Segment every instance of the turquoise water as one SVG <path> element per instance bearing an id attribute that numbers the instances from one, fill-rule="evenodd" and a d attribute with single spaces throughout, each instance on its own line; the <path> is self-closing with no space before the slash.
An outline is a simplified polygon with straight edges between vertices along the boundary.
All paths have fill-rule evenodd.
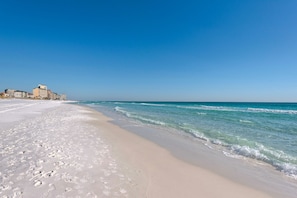
<path id="1" fill-rule="evenodd" d="M 238 156 L 251 158 L 265 162 L 270 164 L 280 171 L 293 178 L 297 179 L 297 104 L 293 103 L 212 103 L 190 102 L 101 102 L 91 101 L 82 103 L 94 107 L 98 106 L 108 108 L 116 113 L 138 121 L 144 124 L 155 125 L 169 129 L 175 129 L 172 131 L 178 131 L 183 134 L 191 135 L 192 137 L 208 143 L 210 145 L 216 145 L 216 148 L 221 148 L 227 156 L 231 157 Z"/>

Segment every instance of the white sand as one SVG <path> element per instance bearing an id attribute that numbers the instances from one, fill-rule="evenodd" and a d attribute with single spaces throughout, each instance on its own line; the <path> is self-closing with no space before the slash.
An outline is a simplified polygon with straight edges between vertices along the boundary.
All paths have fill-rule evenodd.
<path id="1" fill-rule="evenodd" d="M 116 160 L 111 156 L 110 147 L 100 136 L 100 132 L 97 128 L 85 122 L 92 120 L 85 108 L 73 105 L 64 104 L 60 102 L 48 101 L 12 100 L 0 100 L 0 197 L 113 197 L 128 197 L 129 193 L 127 187 L 133 185 L 133 181 L 121 172 Z"/>

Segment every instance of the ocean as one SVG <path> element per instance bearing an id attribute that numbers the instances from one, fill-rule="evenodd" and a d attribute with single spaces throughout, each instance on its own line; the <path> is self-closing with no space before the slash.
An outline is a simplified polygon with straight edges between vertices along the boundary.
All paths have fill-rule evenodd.
<path id="1" fill-rule="evenodd" d="M 144 125 L 150 125 L 156 127 L 165 128 L 173 133 L 178 133 L 181 137 L 186 136 L 198 140 L 197 143 L 202 143 L 207 146 L 220 150 L 226 157 L 248 159 L 253 159 L 269 164 L 279 171 L 292 178 L 297 180 L 297 103 L 244 103 L 222 102 L 116 102 L 89 101 L 80 103 L 94 108 L 99 107 L 108 110 Z"/>

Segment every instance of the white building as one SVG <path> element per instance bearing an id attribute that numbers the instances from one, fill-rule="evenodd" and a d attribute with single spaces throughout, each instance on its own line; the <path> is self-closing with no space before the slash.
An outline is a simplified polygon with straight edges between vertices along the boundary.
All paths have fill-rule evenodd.
<path id="1" fill-rule="evenodd" d="M 40 84 L 39 83 L 38 87 L 33 89 L 33 92 L 34 98 L 43 99 L 47 99 L 48 97 L 48 95 L 47 86 Z"/>
<path id="2" fill-rule="evenodd" d="M 14 94 L 15 90 L 9 89 L 5 89 L 5 94 L 9 95 L 7 96 L 10 97 L 14 97 Z"/>
<path id="3" fill-rule="evenodd" d="M 17 98 L 27 98 L 28 93 L 24 91 L 17 90 L 15 91 L 14 92 L 14 97 Z"/>
<path id="4" fill-rule="evenodd" d="M 28 93 L 27 96 L 28 98 L 33 99 L 34 98 L 34 94 L 30 93 Z"/>
<path id="5" fill-rule="evenodd" d="M 60 96 L 60 100 L 66 100 L 66 95 L 65 94 L 61 94 Z"/>

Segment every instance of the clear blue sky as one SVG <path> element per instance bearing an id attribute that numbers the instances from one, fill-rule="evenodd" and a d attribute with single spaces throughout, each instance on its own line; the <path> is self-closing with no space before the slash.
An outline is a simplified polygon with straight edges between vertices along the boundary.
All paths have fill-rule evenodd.
<path id="1" fill-rule="evenodd" d="M 94 100 L 166 100 L 199 101 L 297 101 L 297 0 L 223 0 L 143 1 L 104 0 L 90 1 L 63 0 L 39 1 L 10 0 L 0 2 L 0 91 L 9 88 L 30 91 L 40 83 L 44 83 L 51 89 L 59 93 L 66 93 L 69 99 Z"/>

